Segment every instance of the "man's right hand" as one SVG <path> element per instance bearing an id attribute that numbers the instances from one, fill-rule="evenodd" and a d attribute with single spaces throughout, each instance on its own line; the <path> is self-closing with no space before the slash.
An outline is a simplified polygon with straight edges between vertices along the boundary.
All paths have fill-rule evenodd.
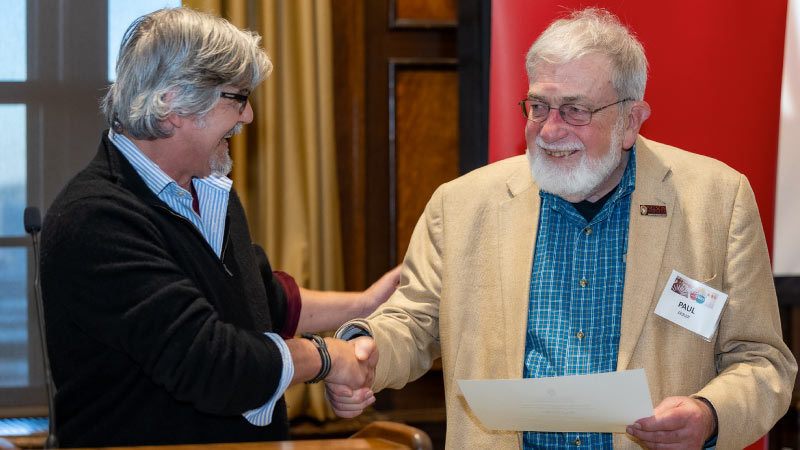
<path id="1" fill-rule="evenodd" d="M 360 337 L 349 341 L 343 341 L 335 339 L 327 339 L 327 345 L 331 351 L 332 367 L 330 375 L 325 378 L 326 394 L 335 413 L 339 416 L 345 418 L 357 417 L 368 406 L 375 402 L 375 398 L 371 388 L 378 359 L 378 352 L 377 347 L 373 339 L 369 337 Z M 331 349 L 332 343 L 335 350 Z"/>

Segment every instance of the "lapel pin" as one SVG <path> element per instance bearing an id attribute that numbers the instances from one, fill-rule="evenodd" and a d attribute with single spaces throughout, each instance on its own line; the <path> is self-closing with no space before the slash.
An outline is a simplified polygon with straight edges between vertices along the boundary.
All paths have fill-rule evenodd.
<path id="1" fill-rule="evenodd" d="M 640 211 L 641 215 L 652 216 L 667 216 L 667 210 L 665 205 L 640 205 Z"/>

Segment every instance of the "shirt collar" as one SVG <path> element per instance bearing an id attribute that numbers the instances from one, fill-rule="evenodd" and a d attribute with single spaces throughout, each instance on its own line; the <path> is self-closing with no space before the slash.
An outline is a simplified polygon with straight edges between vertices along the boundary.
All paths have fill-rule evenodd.
<path id="1" fill-rule="evenodd" d="M 151 191 L 158 195 L 172 183 L 178 184 L 162 170 L 150 159 L 131 141 L 127 137 L 120 133 L 115 133 L 111 128 L 108 135 L 109 139 L 115 146 L 131 164 L 144 181 Z"/>
<path id="2" fill-rule="evenodd" d="M 121 133 L 116 133 L 110 128 L 108 135 L 110 140 L 132 165 L 136 171 L 142 178 L 151 191 L 158 195 L 172 184 L 179 189 L 183 189 L 157 165 L 150 159 L 129 139 Z M 197 188 L 197 183 L 229 192 L 232 186 L 232 181 L 230 178 L 216 174 L 212 174 L 207 177 L 200 179 L 193 179 L 193 182 Z"/>
<path id="3" fill-rule="evenodd" d="M 635 188 L 636 163 L 635 150 L 635 143 L 631 150 L 630 148 L 628 161 L 625 170 L 618 186 L 617 192 L 610 201 L 615 201 L 620 198 L 633 192 Z"/>

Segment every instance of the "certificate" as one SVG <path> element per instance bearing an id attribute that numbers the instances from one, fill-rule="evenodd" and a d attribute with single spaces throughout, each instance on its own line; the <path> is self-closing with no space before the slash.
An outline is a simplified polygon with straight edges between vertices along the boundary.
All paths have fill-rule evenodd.
<path id="1" fill-rule="evenodd" d="M 496 430 L 558 432 L 602 432 L 625 433 L 626 427 L 639 419 L 653 415 L 653 407 L 644 369 L 626 371 L 546 378 L 479 380 L 458 380 L 458 384 L 470 407 L 486 428 Z"/>

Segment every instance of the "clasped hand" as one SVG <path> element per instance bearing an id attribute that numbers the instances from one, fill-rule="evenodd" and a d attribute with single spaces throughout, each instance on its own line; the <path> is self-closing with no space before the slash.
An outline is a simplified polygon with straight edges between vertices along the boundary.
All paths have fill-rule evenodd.
<path id="1" fill-rule="evenodd" d="M 333 411 L 339 416 L 345 418 L 357 417 L 365 408 L 375 402 L 375 398 L 371 388 L 374 378 L 378 357 L 378 349 L 373 339 L 369 337 L 360 337 L 349 341 L 332 340 L 337 343 L 330 347 L 332 359 L 332 369 L 330 374 L 325 380 L 326 395 L 330 401 Z"/>

